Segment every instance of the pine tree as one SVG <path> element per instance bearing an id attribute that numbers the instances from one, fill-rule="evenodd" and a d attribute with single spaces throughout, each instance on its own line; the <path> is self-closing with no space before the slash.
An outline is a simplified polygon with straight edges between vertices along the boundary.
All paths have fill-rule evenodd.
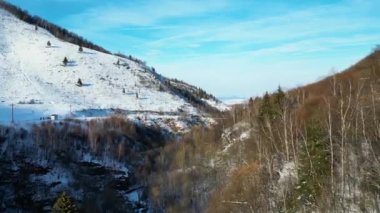
<path id="1" fill-rule="evenodd" d="M 77 86 L 82 86 L 83 84 L 80 78 L 79 78 L 77 82 Z"/>
<path id="2" fill-rule="evenodd" d="M 253 101 L 252 97 L 250 97 L 248 102 L 248 106 L 251 108 L 253 108 Z"/>
<path id="3" fill-rule="evenodd" d="M 35 30 L 37 31 L 38 30 L 38 26 L 36 24 L 35 26 Z"/>
<path id="4" fill-rule="evenodd" d="M 68 61 L 67 57 L 64 57 L 63 63 L 65 67 L 68 63 Z"/>
<path id="5" fill-rule="evenodd" d="M 285 95 L 285 94 L 280 86 L 279 86 L 275 95 L 275 100 L 277 105 L 280 107 L 284 104 L 286 96 Z"/>
<path id="6" fill-rule="evenodd" d="M 271 100 L 270 95 L 266 92 L 263 98 L 261 105 L 259 109 L 259 117 L 261 121 L 264 121 L 265 119 L 266 118 L 270 120 L 272 120 L 275 116 L 275 114 L 273 106 L 271 102 Z"/>
<path id="7" fill-rule="evenodd" d="M 48 47 L 52 46 L 51 45 L 50 41 L 48 41 L 47 44 Z"/>
<path id="8" fill-rule="evenodd" d="M 54 204 L 53 207 L 52 212 L 57 213 L 71 213 L 78 212 L 74 202 L 73 201 L 70 196 L 65 193 L 67 192 L 63 192 L 58 198 Z"/>
<path id="9" fill-rule="evenodd" d="M 317 121 L 313 120 L 307 123 L 306 129 L 307 133 L 307 137 L 306 144 L 302 147 L 299 158 L 298 176 L 299 178 L 298 184 L 296 188 L 296 193 L 297 199 L 301 205 L 312 206 L 315 204 L 322 192 L 324 187 L 328 187 L 330 171 L 329 150 L 328 144 L 324 133 L 320 125 Z"/>
<path id="10" fill-rule="evenodd" d="M 279 86 L 275 94 L 274 95 L 274 110 L 275 116 L 281 115 L 284 111 L 284 109 L 286 101 L 286 96 L 281 87 Z"/>
<path id="11" fill-rule="evenodd" d="M 79 47 L 78 51 L 80 52 L 83 52 L 83 48 L 80 44 Z"/>

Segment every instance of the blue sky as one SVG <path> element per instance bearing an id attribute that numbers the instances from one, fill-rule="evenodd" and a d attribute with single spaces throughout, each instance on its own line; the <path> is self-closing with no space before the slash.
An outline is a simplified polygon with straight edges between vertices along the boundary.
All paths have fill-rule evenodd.
<path id="1" fill-rule="evenodd" d="M 290 88 L 312 82 L 349 66 L 371 52 L 375 45 L 380 43 L 380 1 L 374 0 L 313 1 L 297 0 L 284 1 L 226 0 L 205 1 L 201 0 L 184 1 L 178 0 L 50 0 L 8 0 L 32 13 L 66 28 L 112 51 L 134 55 L 146 61 L 158 71 L 166 76 L 181 79 L 203 88 L 219 97 L 239 96 L 244 97 L 260 95 L 267 91 L 272 91 L 280 85 L 286 88 Z"/>

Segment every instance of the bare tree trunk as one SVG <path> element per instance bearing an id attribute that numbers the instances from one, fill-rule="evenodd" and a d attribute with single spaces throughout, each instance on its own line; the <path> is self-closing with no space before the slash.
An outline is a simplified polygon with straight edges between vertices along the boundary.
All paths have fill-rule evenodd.
<path id="1" fill-rule="evenodd" d="M 261 128 L 266 137 L 270 140 L 271 146 L 276 150 L 274 151 L 279 152 L 278 148 L 275 141 L 274 134 L 272 130 L 272 127 L 269 120 L 266 117 L 265 120 L 265 127 L 263 127 Z M 264 130 L 267 129 L 268 129 L 268 132 Z"/>
<path id="2" fill-rule="evenodd" d="M 308 141 L 307 136 L 308 138 L 307 134 L 308 134 L 306 130 L 305 129 L 306 135 L 306 136 L 301 133 L 303 132 L 300 132 L 301 138 L 302 136 L 302 142 L 303 140 L 306 151 L 309 161 L 310 165 L 310 168 L 313 172 L 313 164 L 310 154 L 307 144 L 307 139 Z"/>
<path id="3" fill-rule="evenodd" d="M 347 116 L 350 108 L 351 100 L 351 90 L 352 90 L 351 86 L 351 82 L 349 82 L 348 100 L 345 103 L 343 91 L 343 87 L 341 84 L 340 89 L 340 108 L 341 126 L 341 130 L 340 128 L 341 134 L 341 194 L 342 198 L 341 201 L 342 209 L 345 213 L 344 195 L 345 197 L 345 148 L 346 130 L 350 127 L 347 125 L 350 125 L 349 123 L 347 124 Z"/>
<path id="4" fill-rule="evenodd" d="M 376 101 L 375 92 L 372 84 L 370 85 L 371 91 L 372 108 L 373 114 L 373 120 L 375 128 L 376 137 L 380 138 L 380 126 L 377 118 L 376 109 Z"/>
<path id="5" fill-rule="evenodd" d="M 372 108 L 373 114 L 373 120 L 375 128 L 375 136 L 378 138 L 380 138 L 380 126 L 379 122 L 377 118 L 376 109 L 376 103 L 375 98 L 376 100 L 375 93 L 373 86 L 372 84 L 370 85 L 371 91 Z M 372 142 L 370 141 L 369 143 L 370 149 L 373 155 L 373 159 L 379 164 L 378 158 L 377 157 L 373 149 Z"/>
<path id="6" fill-rule="evenodd" d="M 288 162 L 290 158 L 289 157 L 289 149 L 287 133 L 287 108 L 285 105 L 284 108 L 282 115 L 283 113 L 282 118 L 283 124 L 284 138 L 286 153 L 286 159 Z"/>
<path id="7" fill-rule="evenodd" d="M 289 119 L 290 127 L 290 131 L 291 143 L 293 155 L 293 159 L 296 163 L 297 162 L 296 151 L 294 143 L 294 136 L 293 127 L 294 129 L 293 125 L 293 121 L 291 115 L 290 117 L 290 121 Z"/>
<path id="8" fill-rule="evenodd" d="M 337 76 L 333 75 L 333 96 L 336 97 L 336 77 Z"/>
<path id="9" fill-rule="evenodd" d="M 332 125 L 331 110 L 331 106 L 330 102 L 327 103 L 328 109 L 328 119 L 327 123 L 328 129 L 329 138 L 330 148 L 330 176 L 331 192 L 333 196 L 335 195 L 334 184 L 334 151 L 332 135 Z"/>

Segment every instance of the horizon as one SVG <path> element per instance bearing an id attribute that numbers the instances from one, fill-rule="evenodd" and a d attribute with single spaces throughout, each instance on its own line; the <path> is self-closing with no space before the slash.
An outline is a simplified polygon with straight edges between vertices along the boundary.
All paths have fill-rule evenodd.
<path id="1" fill-rule="evenodd" d="M 165 0 L 137 2 L 124 2 L 120 0 L 102 1 L 78 0 L 39 0 L 24 2 L 20 0 L 9 0 L 8 2 L 69 30 L 111 51 L 135 56 L 146 61 L 148 65 L 156 68 L 157 72 L 171 78 L 177 78 L 204 89 L 217 97 L 247 98 L 275 90 L 279 85 L 286 89 L 314 82 L 334 72 L 342 71 L 370 53 L 379 42 L 380 34 L 380 26 L 376 25 L 380 18 L 376 10 L 380 6 L 379 2 L 362 0 L 330 1 L 320 1 L 281 3 L 270 1 L 263 3 L 239 1 L 235 2 L 229 0 L 204 2 L 198 1 L 178 1 L 174 2 Z"/>

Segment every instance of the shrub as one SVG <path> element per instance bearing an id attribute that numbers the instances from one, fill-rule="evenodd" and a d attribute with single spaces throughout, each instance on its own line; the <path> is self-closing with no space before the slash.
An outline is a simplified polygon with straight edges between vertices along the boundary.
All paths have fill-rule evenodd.
<path id="1" fill-rule="evenodd" d="M 75 204 L 72 200 L 71 197 L 64 192 L 58 197 L 58 198 L 54 204 L 53 207 L 52 212 L 57 213 L 72 213 L 77 212 L 77 209 Z"/>
<path id="2" fill-rule="evenodd" d="M 68 61 L 67 57 L 64 57 L 63 62 L 63 63 L 65 67 L 68 63 Z"/>

